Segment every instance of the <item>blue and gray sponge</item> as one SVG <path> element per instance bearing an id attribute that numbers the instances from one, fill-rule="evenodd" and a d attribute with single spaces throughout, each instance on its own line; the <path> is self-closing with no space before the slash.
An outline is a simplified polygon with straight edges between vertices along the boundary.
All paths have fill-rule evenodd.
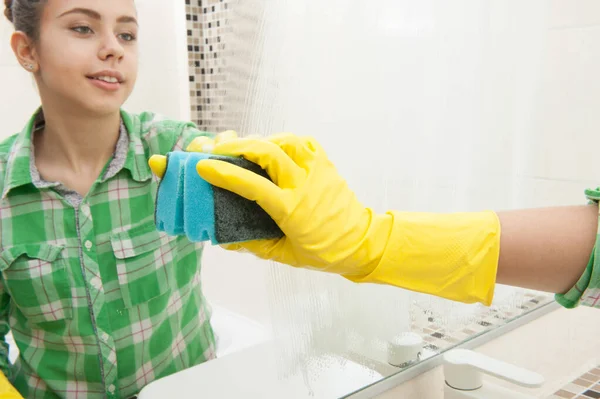
<path id="1" fill-rule="evenodd" d="M 157 229 L 171 235 L 185 235 L 193 242 L 210 241 L 214 244 L 224 244 L 263 239 L 281 238 L 284 234 L 270 216 L 257 204 L 229 191 L 211 185 L 200 177 L 196 170 L 196 164 L 202 159 L 217 159 L 242 167 L 269 179 L 267 173 L 258 165 L 242 158 L 222 156 L 195 152 L 176 151 L 167 154 L 167 168 L 159 186 L 156 204 L 155 218 Z"/>

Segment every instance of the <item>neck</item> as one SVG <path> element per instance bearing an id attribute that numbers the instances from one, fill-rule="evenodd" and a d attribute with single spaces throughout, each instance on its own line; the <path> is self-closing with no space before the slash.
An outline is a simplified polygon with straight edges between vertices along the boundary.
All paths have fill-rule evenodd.
<path id="1" fill-rule="evenodd" d="M 120 116 L 119 112 L 101 116 L 78 115 L 64 112 L 59 112 L 51 107 L 44 106 L 45 130 L 35 138 L 36 155 L 48 159 L 52 159 L 52 163 L 57 167 L 70 169 L 75 174 L 99 173 L 112 156 L 119 136 Z"/>

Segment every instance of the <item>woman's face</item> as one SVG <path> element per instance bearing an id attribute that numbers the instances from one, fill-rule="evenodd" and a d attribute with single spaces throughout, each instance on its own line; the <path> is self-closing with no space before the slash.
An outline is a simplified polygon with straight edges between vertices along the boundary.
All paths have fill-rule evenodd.
<path id="1" fill-rule="evenodd" d="M 54 102 L 70 112 L 82 112 L 93 115 L 102 115 L 117 112 L 132 92 L 137 77 L 138 59 L 137 36 L 138 32 L 137 13 L 133 0 L 48 0 L 42 14 L 39 40 L 35 45 L 35 53 L 38 66 L 36 79 L 43 103 L 49 101 Z"/>

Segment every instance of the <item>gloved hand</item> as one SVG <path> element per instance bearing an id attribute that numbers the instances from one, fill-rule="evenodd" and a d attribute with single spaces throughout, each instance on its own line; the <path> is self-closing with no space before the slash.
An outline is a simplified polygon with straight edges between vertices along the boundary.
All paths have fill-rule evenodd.
<path id="1" fill-rule="evenodd" d="M 267 171 L 273 182 L 237 166 L 217 160 L 203 160 L 198 163 L 197 170 L 201 177 L 213 185 L 229 190 L 258 203 L 274 220 L 286 235 L 281 239 L 256 241 L 224 246 L 228 249 L 244 249 L 264 259 L 270 259 L 290 265 L 341 274 L 352 281 L 387 284 L 468 303 L 479 302 L 489 305 L 493 296 L 499 253 L 500 229 L 499 220 L 494 212 L 450 214 L 407 213 L 391 211 L 385 214 L 377 214 L 362 205 L 329 160 L 324 150 L 315 140 L 287 134 L 264 139 L 232 139 L 214 145 L 214 153 L 222 155 L 241 156 L 260 165 Z"/>
<path id="2" fill-rule="evenodd" d="M 287 236 L 277 240 L 264 240 L 225 247 L 231 249 L 244 248 L 263 258 L 270 259 L 293 266 L 304 267 L 350 276 L 363 276 L 370 273 L 378 263 L 391 227 L 392 218 L 388 215 L 376 215 L 359 203 L 355 195 L 349 188 L 326 157 L 323 150 L 315 142 L 289 135 L 266 140 L 254 139 L 233 140 L 215 145 L 215 153 L 236 156 L 243 152 L 244 157 L 261 165 L 273 179 L 274 183 L 251 172 L 241 174 L 241 168 L 228 168 L 224 162 L 198 163 L 198 173 L 212 184 L 228 189 L 256 202 L 267 211 Z M 294 151 L 296 164 L 283 150 L 287 149 Z M 260 153 L 268 150 L 274 158 L 261 158 Z M 306 222 L 310 214 L 310 223 Z"/>
<path id="3" fill-rule="evenodd" d="M 0 399 L 23 399 L 19 392 L 15 389 L 2 372 L 0 372 Z"/>

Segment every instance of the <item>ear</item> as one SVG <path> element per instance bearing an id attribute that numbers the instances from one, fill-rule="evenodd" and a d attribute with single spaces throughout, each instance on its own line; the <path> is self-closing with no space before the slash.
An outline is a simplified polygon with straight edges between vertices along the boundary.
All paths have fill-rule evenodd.
<path id="1" fill-rule="evenodd" d="M 32 41 L 24 32 L 17 31 L 12 34 L 11 39 L 11 46 L 14 53 L 17 59 L 22 66 L 29 72 L 36 72 L 39 66 L 37 60 L 35 49 Z"/>

